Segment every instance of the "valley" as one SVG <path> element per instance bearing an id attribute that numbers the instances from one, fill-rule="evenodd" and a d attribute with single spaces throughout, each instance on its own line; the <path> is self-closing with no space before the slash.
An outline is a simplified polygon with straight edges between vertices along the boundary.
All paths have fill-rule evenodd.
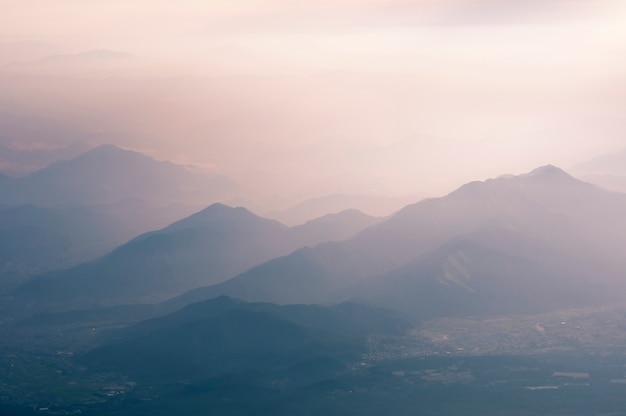
<path id="1" fill-rule="evenodd" d="M 566 310 L 531 316 L 510 316 L 494 318 L 444 318 L 425 321 L 397 334 L 368 334 L 361 352 L 332 365 L 323 361 L 314 361 L 306 372 L 301 366 L 295 374 L 288 370 L 244 368 L 201 379 L 154 377 L 145 372 L 131 375 L 122 371 L 95 371 L 79 357 L 102 342 L 102 334 L 114 329 L 115 325 L 92 328 L 88 326 L 68 326 L 54 330 L 29 328 L 14 332 L 3 331 L 0 396 L 3 409 L 15 408 L 15 414 L 148 414 L 165 414 L 180 408 L 190 415 L 208 412 L 245 413 L 254 409 L 261 414 L 316 413 L 323 411 L 351 414 L 378 414 L 385 408 L 393 408 L 398 415 L 410 414 L 418 407 L 425 414 L 462 411 L 468 414 L 504 414 L 514 410 L 517 414 L 538 415 L 550 409 L 564 415 L 575 415 L 583 409 L 587 415 L 620 414 L 626 401 L 626 357 L 623 350 L 626 340 L 626 307 L 614 306 L 600 309 Z M 440 399 L 453 394 L 454 402 Z"/>

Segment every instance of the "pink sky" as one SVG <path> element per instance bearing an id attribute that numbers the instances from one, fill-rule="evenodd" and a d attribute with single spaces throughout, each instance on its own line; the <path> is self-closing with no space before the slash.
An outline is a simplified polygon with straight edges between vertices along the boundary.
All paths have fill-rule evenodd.
<path id="1" fill-rule="evenodd" d="M 518 173 L 549 162 L 566 168 L 587 158 L 625 146 L 626 4 L 617 0 L 436 0 L 412 1 L 352 0 L 301 2 L 270 0 L 181 1 L 149 0 L 106 1 L 62 0 L 0 0 L 0 65 L 22 60 L 32 63 L 0 68 L 0 82 L 5 88 L 0 113 L 17 112 L 25 120 L 34 117 L 89 133 L 89 140 L 102 140 L 146 151 L 156 157 L 208 166 L 241 180 L 261 183 L 270 194 L 289 194 L 296 200 L 335 192 L 384 194 L 443 193 L 464 182 L 509 172 Z M 137 58 L 95 70 L 90 64 L 55 66 L 39 60 L 53 54 L 76 54 L 96 48 L 129 53 Z M 15 130 L 10 140 L 32 139 Z"/>

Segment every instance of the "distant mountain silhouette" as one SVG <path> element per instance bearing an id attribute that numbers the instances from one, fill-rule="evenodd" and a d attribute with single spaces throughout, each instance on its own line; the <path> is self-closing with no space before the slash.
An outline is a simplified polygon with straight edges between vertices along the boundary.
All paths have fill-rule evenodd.
<path id="1" fill-rule="evenodd" d="M 356 209 L 373 216 L 381 217 L 390 215 L 408 204 L 413 203 L 421 198 L 415 197 L 385 197 L 362 195 L 352 195 L 334 194 L 326 197 L 310 199 L 302 202 L 291 208 L 282 212 L 269 215 L 288 225 L 295 225 L 302 224 L 315 218 L 352 209 Z"/>
<path id="2" fill-rule="evenodd" d="M 107 255 L 93 262 L 80 265 L 72 269 L 55 272 L 27 284 L 18 291 L 17 296 L 30 299 L 34 302 L 83 302 L 148 300 L 179 293 L 197 286 L 221 281 L 261 262 L 289 251 L 286 227 L 277 222 L 261 218 L 242 208 L 232 208 L 219 204 L 214 204 L 206 209 L 161 230 L 141 235 Z"/>
<path id="3" fill-rule="evenodd" d="M 609 190 L 626 193 L 626 149 L 625 149 L 600 156 L 579 164 L 573 167 L 573 172 L 579 177 L 584 180 L 595 184 Z"/>
<path id="4" fill-rule="evenodd" d="M 619 175 L 626 175 L 626 148 L 617 151 L 608 153 L 591 159 L 576 165 L 572 168 L 572 171 L 578 174 L 596 174 Z"/>
<path id="5" fill-rule="evenodd" d="M 141 235 L 98 260 L 77 266 L 71 269 L 56 271 L 40 277 L 18 289 L 15 296 L 19 301 L 35 305 L 56 304 L 75 306 L 84 306 L 96 303 L 118 303 L 142 301 L 153 301 L 178 294 L 193 288 L 223 281 L 244 271 L 257 264 L 290 252 L 306 244 L 312 245 L 338 237 L 355 234 L 376 219 L 354 212 L 323 218 L 318 222 L 325 227 L 314 227 L 317 221 L 308 226 L 289 228 L 275 221 L 262 218 L 243 208 L 233 208 L 220 204 L 214 204 L 209 207 L 161 230 Z"/>
<path id="6" fill-rule="evenodd" d="M 54 162 L 71 159 L 89 150 L 91 146 L 77 142 L 66 146 L 53 149 L 14 149 L 6 146 L 0 145 L 0 171 L 10 174 L 12 176 L 18 177 L 41 169 L 49 165 Z M 16 121 L 16 116 L 0 114 L 0 125 L 6 128 L 10 129 L 11 124 Z M 36 121 L 32 119 L 28 121 L 28 127 L 32 129 Z M 48 134 L 51 126 L 45 126 Z M 17 120 L 24 123 L 27 122 L 24 120 Z M 8 122 L 9 127 L 5 126 Z"/>
<path id="7" fill-rule="evenodd" d="M 138 221 L 135 215 L 130 215 L 125 211 L 142 210 L 142 204 L 118 204 L 114 206 L 86 205 L 67 205 L 55 207 L 40 207 L 30 204 L 11 206 L 0 206 L 0 293 L 25 282 L 29 277 L 54 269 L 66 268 L 101 256 L 116 247 L 148 229 L 162 217 L 168 217 L 167 207 L 157 214 L 148 209 L 142 211 L 146 214 Z"/>
<path id="8" fill-rule="evenodd" d="M 284 303 L 335 301 L 356 295 L 355 287 L 370 279 L 379 278 L 390 282 L 408 282 L 408 276 L 419 274 L 413 286 L 436 290 L 432 294 L 420 289 L 412 298 L 409 291 L 403 294 L 404 302 L 418 302 L 432 295 L 433 299 L 444 299 L 439 286 L 433 287 L 444 266 L 428 266 L 432 259 L 421 265 L 417 259 L 434 252 L 455 240 L 467 240 L 473 244 L 466 247 L 468 273 L 477 278 L 476 285 L 500 281 L 504 287 L 493 291 L 499 297 L 479 308 L 467 297 L 467 307 L 456 308 L 452 305 L 440 305 L 438 314 L 447 314 L 444 310 L 501 313 L 513 310 L 528 311 L 553 308 L 563 300 L 556 292 L 562 282 L 580 290 L 577 294 L 590 301 L 615 295 L 609 288 L 623 287 L 622 271 L 626 264 L 622 251 L 626 239 L 626 195 L 614 194 L 578 180 L 554 166 L 544 166 L 524 175 L 470 183 L 442 198 L 429 199 L 406 207 L 386 221 L 366 229 L 349 241 L 324 244 L 308 249 L 299 250 L 290 255 L 269 261 L 219 285 L 197 289 L 183 296 L 195 300 L 226 295 L 248 300 Z M 532 284 L 518 286 L 517 279 L 527 279 L 533 272 L 552 280 L 535 284 L 553 291 L 531 300 Z M 507 305 L 506 300 L 522 286 L 528 296 L 516 304 Z M 489 290 L 481 288 L 482 296 L 491 296 Z M 388 278 L 389 273 L 407 277 Z M 390 286 L 384 290 L 390 292 L 397 290 Z M 567 289 L 572 300 L 576 295 Z"/>
<path id="9" fill-rule="evenodd" d="M 64 263 L 63 258 L 68 255 L 71 244 L 71 239 L 60 217 L 49 210 L 28 205 L 17 207 L 0 206 L 0 292 L 4 291 L 21 282 L 28 276 L 55 266 L 60 268 Z"/>
<path id="10" fill-rule="evenodd" d="M 237 187 L 231 180 L 220 176 L 211 176 L 194 172 L 175 164 L 157 161 L 137 152 L 121 149 L 111 145 L 104 145 L 93 149 L 71 160 L 60 161 L 38 171 L 13 181 L 0 188 L 0 202 L 14 204 L 30 203 L 45 206 L 76 203 L 109 203 L 132 199 L 139 199 L 154 203 L 168 204 L 174 201 L 181 203 L 207 203 L 232 193 Z"/>
<path id="11" fill-rule="evenodd" d="M 290 229 L 292 236 L 296 241 L 295 245 L 298 247 L 312 245 L 328 241 L 340 241 L 349 239 L 362 230 L 382 221 L 383 219 L 367 215 L 355 209 L 350 209 L 334 214 L 330 214 L 308 221 L 301 225 L 295 226 Z"/>
<path id="12" fill-rule="evenodd" d="M 76 157 L 58 161 L 40 170 L 20 178 L 0 180 L 0 204 L 10 207 L 1 215 L 25 215 L 22 228 L 9 224 L 0 238 L 6 245 L 4 263 L 0 258 L 0 279 L 3 290 L 36 273 L 66 267 L 97 258 L 142 233 L 160 228 L 197 210 L 198 205 L 205 206 L 238 187 L 227 178 L 198 173 L 172 163 L 156 161 L 139 153 L 121 149 L 111 145 L 104 145 L 85 152 Z M 0 157 L 7 154 L 15 164 L 40 164 L 51 158 L 62 158 L 83 149 L 82 144 L 52 151 L 22 151 L 0 148 Z M 34 212 L 46 212 L 47 216 L 39 218 Z M 48 218 L 49 224 L 43 224 L 41 218 Z M 28 225 L 26 219 L 32 220 Z"/>
<path id="13" fill-rule="evenodd" d="M 616 192 L 626 193 L 626 175 L 616 175 L 594 174 L 588 174 L 586 175 L 581 175 L 580 178 L 586 181 L 597 185 L 605 189 Z"/>

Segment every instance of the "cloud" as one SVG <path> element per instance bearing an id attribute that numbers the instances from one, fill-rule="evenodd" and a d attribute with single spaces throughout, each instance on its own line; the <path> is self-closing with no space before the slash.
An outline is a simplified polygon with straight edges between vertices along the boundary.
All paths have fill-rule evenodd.
<path id="1" fill-rule="evenodd" d="M 436 21 L 441 24 L 456 25 L 505 25 L 531 23 L 548 23 L 577 17 L 593 8 L 596 9 L 610 3 L 606 1 L 574 0 L 463 0 L 465 1 L 448 2 L 448 6 L 437 16 Z"/>

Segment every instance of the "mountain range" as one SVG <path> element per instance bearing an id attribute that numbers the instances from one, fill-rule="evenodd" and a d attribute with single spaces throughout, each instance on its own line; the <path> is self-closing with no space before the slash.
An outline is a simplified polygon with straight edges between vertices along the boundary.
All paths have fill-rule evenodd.
<path id="1" fill-rule="evenodd" d="M 592 303 L 615 298 L 613 289 L 624 287 L 622 272 L 625 262 L 621 248 L 626 242 L 626 195 L 612 193 L 576 179 L 556 167 L 546 166 L 523 175 L 470 183 L 442 198 L 429 199 L 406 207 L 387 220 L 366 229 L 351 239 L 301 249 L 287 256 L 271 260 L 218 285 L 197 289 L 185 296 L 196 301 L 222 295 L 253 301 L 284 303 L 308 303 L 331 302 L 358 297 L 374 302 L 400 307 L 394 299 L 401 299 L 402 309 L 420 316 L 444 315 L 518 313 Z M 435 299 L 438 308 L 428 309 Z"/>
<path id="2" fill-rule="evenodd" d="M 572 168 L 572 172 L 582 179 L 589 182 L 596 184 L 610 190 L 620 192 L 626 192 L 626 148 L 615 152 L 608 153 L 576 165 Z"/>
<path id="3" fill-rule="evenodd" d="M 31 204 L 13 205 L 0 205 L 0 294 L 24 282 L 34 275 L 43 273 L 50 270 L 65 268 L 98 258 L 141 233 L 170 218 L 176 218 L 182 208 L 155 208 L 139 201 L 102 205 L 77 204 L 51 207 L 42 207 Z M 137 218 L 137 212 L 144 212 L 141 219 Z"/>
<path id="4" fill-rule="evenodd" d="M 352 209 L 356 209 L 367 214 L 379 217 L 384 217 L 392 214 L 408 204 L 415 202 L 422 198 L 417 196 L 397 197 L 388 197 L 361 195 L 334 194 L 324 197 L 306 200 L 282 212 L 278 212 L 268 213 L 267 216 L 274 218 L 288 225 L 294 225 L 301 224 L 312 219 L 320 217 L 329 213 L 336 213 Z"/>
<path id="5" fill-rule="evenodd" d="M 66 146 L 50 149 L 40 149 L 36 147 L 23 149 L 15 149 L 5 145 L 0 144 L 0 182 L 3 176 L 1 172 L 17 177 L 42 169 L 54 162 L 75 158 L 92 148 L 88 145 L 80 142 L 76 142 Z M 14 117 L 10 115 L 0 113 L 0 126 L 5 126 L 5 123 L 16 122 Z M 32 129 L 34 124 L 32 121 L 27 125 Z"/>
<path id="6" fill-rule="evenodd" d="M 508 175 L 467 184 L 445 196 L 410 204 L 388 218 L 373 218 L 352 209 L 291 228 L 238 207 L 215 204 L 159 230 L 145 233 L 90 262 L 37 275 L 2 298 L 0 324 L 4 400 L 0 405 L 3 414 L 15 406 L 37 406 L 67 413 L 106 414 L 380 414 L 401 402 L 402 415 L 423 408 L 434 414 L 458 414 L 468 410 L 464 403 L 492 403 L 494 395 L 508 394 L 493 414 L 513 414 L 542 390 L 557 394 L 537 403 L 535 414 L 543 414 L 549 400 L 591 392 L 568 410 L 601 397 L 614 401 L 606 413 L 621 408 L 624 396 L 618 392 L 623 366 L 621 320 L 624 310 L 613 306 L 625 291 L 626 196 L 580 181 L 555 166 L 545 166 L 519 176 Z M 72 244 L 72 229 L 64 221 L 71 217 L 58 206 L 13 205 L 0 207 L 0 239 L 9 261 L 19 258 L 19 249 L 34 262 L 63 256 Z M 588 352 L 601 359 L 578 367 Z M 590 379 L 592 383 L 574 387 L 570 378 Z M 464 404 L 444 405 L 461 393 Z M 33 394 L 34 385 L 46 385 L 46 393 Z M 470 414 L 491 414 L 478 404 Z"/>
<path id="7" fill-rule="evenodd" d="M 0 254 L 0 292 L 4 292 L 21 283 L 33 275 L 51 270 L 64 268 L 97 258 L 140 234 L 157 229 L 194 212 L 237 188 L 234 183 L 226 178 L 194 171 L 182 166 L 154 160 L 142 154 L 108 145 L 85 151 L 83 146 L 78 144 L 55 150 L 17 150 L 0 146 L 0 165 L 28 169 L 56 160 L 48 166 L 21 177 L 0 176 L 0 245 L 3 249 Z"/>
<path id="8" fill-rule="evenodd" d="M 275 221 L 262 218 L 241 207 L 233 208 L 220 204 L 214 204 L 209 207 L 161 230 L 143 234 L 93 262 L 82 264 L 70 269 L 51 272 L 35 278 L 17 290 L 14 295 L 21 303 L 46 304 L 72 304 L 83 306 L 96 302 L 115 303 L 152 301 L 179 294 L 187 290 L 213 283 L 219 283 L 262 262 L 288 253 L 302 246 L 311 245 L 330 240 L 348 238 L 367 226 L 377 222 L 377 218 L 367 216 L 357 211 L 350 211 L 324 217 L 296 227 L 289 228 Z"/>
<path id="9" fill-rule="evenodd" d="M 41 276 L 17 289 L 13 295 L 17 303 L 32 305 L 61 305 L 65 308 L 155 301 L 178 295 L 172 302 L 180 306 L 224 295 L 255 302 L 292 303 L 332 303 L 355 299 L 396 309 L 416 317 L 505 314 L 583 306 L 614 299 L 615 289 L 623 287 L 622 270 L 625 265 L 621 248 L 626 242 L 626 195 L 613 193 L 576 179 L 555 166 L 544 166 L 526 174 L 469 183 L 444 197 L 424 200 L 404 208 L 386 220 L 369 218 L 357 212 L 348 212 L 291 228 L 257 216 L 246 210 L 217 204 L 161 230 L 140 236 L 96 261 Z M 349 223 L 349 217 L 354 223 L 344 232 L 336 232 Z"/>
<path id="10" fill-rule="evenodd" d="M 157 161 L 140 153 L 123 149 L 110 145 L 102 145 L 71 159 L 56 162 L 42 169 L 4 184 L 0 188 L 0 202 L 6 204 L 23 204 L 27 203 L 45 206 L 72 204 L 98 204 L 118 202 L 128 200 L 142 200 L 157 204 L 188 203 L 205 204 L 230 195 L 237 189 L 237 184 L 225 177 L 195 172 L 182 166 L 166 162 Z"/>

